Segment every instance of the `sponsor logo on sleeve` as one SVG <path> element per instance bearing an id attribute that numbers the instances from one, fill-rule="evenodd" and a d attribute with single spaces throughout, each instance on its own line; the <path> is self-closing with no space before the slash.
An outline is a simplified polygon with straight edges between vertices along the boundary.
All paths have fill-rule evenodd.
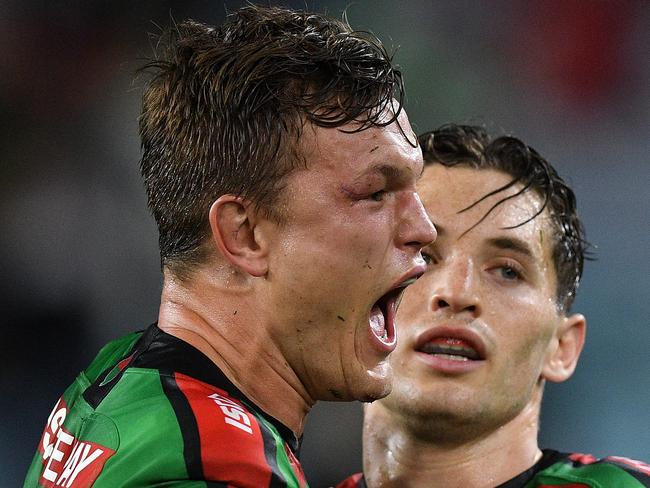
<path id="1" fill-rule="evenodd" d="M 90 486 L 98 477 L 106 461 L 114 454 L 113 450 L 92 442 L 79 440 L 66 430 L 63 424 L 69 411 L 63 399 L 60 399 L 49 416 L 39 447 L 42 458 L 43 468 L 39 484 L 46 488 L 78 488 Z"/>
<path id="2" fill-rule="evenodd" d="M 254 414 L 248 410 L 244 404 L 231 396 L 225 391 L 179 373 L 175 373 L 175 378 L 179 388 L 188 401 L 198 429 L 199 446 L 197 446 L 204 478 L 210 480 L 219 480 L 231 486 L 244 486 L 255 487 L 270 486 L 273 470 L 266 458 L 266 447 L 259 423 Z M 271 450 L 275 448 L 274 440 L 272 445 L 268 446 Z"/>
<path id="3" fill-rule="evenodd" d="M 240 405 L 229 399 L 217 393 L 215 393 L 208 396 L 210 398 L 217 404 L 224 415 L 224 422 L 252 435 L 253 431 L 251 427 L 251 421 L 249 416 Z"/>

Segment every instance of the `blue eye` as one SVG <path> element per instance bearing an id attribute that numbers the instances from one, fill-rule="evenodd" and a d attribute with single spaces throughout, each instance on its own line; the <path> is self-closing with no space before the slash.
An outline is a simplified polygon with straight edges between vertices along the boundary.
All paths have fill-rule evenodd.
<path id="1" fill-rule="evenodd" d="M 435 263 L 435 259 L 431 255 L 424 252 L 421 252 L 422 257 L 424 261 L 427 266 L 431 265 Z"/>
<path id="2" fill-rule="evenodd" d="M 517 279 L 521 276 L 520 275 L 513 267 L 508 266 L 504 266 L 500 268 L 502 277 L 508 280 L 513 280 Z"/>

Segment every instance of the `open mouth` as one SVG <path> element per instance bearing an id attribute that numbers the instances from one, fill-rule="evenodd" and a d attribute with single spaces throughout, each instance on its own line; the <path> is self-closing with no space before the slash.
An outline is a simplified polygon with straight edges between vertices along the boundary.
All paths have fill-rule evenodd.
<path id="1" fill-rule="evenodd" d="M 407 279 L 397 285 L 377 300 L 370 311 L 369 318 L 370 328 L 373 334 L 384 346 L 389 347 L 394 346 L 396 341 L 395 326 L 395 317 L 406 287 L 414 283 L 420 277 L 422 273 L 418 274 Z"/>
<path id="2" fill-rule="evenodd" d="M 447 360 L 463 362 L 480 360 L 485 359 L 479 351 L 477 351 L 473 345 L 463 339 L 450 337 L 437 337 L 416 349 L 420 352 L 439 357 Z"/>

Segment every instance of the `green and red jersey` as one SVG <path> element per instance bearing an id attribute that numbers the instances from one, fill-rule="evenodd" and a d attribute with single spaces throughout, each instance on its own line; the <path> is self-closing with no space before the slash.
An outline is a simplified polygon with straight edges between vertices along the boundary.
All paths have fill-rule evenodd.
<path id="1" fill-rule="evenodd" d="M 601 459 L 597 459 L 590 455 L 574 453 L 568 454 L 552 450 L 544 450 L 541 459 L 531 468 L 495 488 L 643 488 L 650 487 L 650 466 L 644 463 L 621 457 L 612 456 Z M 359 472 L 338 484 L 336 488 L 367 488 L 363 475 Z"/>
<path id="2" fill-rule="evenodd" d="M 203 354 L 185 342 L 162 331 L 154 324 L 145 331 L 129 335 L 106 345 L 87 369 L 81 373 L 58 401 L 50 415 L 25 481 L 24 487 L 65 488 L 95 487 L 100 488 L 159 486 L 170 487 L 308 487 L 298 460 L 299 439 L 283 424 L 262 412 Z"/>

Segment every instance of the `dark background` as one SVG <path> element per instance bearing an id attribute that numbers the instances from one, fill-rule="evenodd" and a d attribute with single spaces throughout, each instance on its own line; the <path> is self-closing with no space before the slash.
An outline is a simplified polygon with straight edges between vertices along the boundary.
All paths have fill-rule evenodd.
<path id="1" fill-rule="evenodd" d="M 650 1 L 422 1 L 397 2 L 360 0 L 353 3 L 341 1 L 284 2 L 339 17 L 346 7 L 353 28 L 372 30 L 397 51 L 396 59 L 405 72 L 408 113 L 417 133 L 447 122 L 481 123 L 495 132 L 518 135 L 548 158 L 574 187 L 590 240 L 598 246 L 596 262 L 588 263 L 575 309 L 587 315 L 590 333 L 580 366 L 571 382 L 548 386 L 542 418 L 541 445 L 568 450 L 650 459 L 649 271 L 650 151 Z M 142 84 L 133 73 L 152 52 L 147 32 L 155 33 L 173 17 L 219 24 L 226 10 L 241 6 L 238 1 L 74 1 L 60 2 L 0 0 L 0 220 L 0 293 L 2 309 L 0 387 L 0 486 L 21 485 L 48 414 L 59 395 L 106 341 L 155 321 L 161 283 L 155 226 L 149 216 L 138 171 L 139 145 L 137 126 Z M 313 487 L 327 486 L 360 467 L 360 404 L 320 404 L 310 417 L 303 447 L 303 464 Z"/>

